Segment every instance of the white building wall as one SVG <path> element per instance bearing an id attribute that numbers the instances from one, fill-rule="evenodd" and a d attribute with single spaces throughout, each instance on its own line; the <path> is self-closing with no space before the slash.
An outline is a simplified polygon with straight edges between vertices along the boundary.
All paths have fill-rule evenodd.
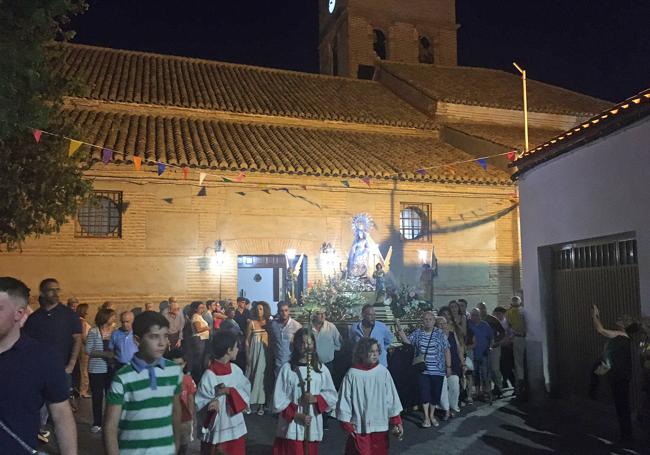
<path id="1" fill-rule="evenodd" d="M 542 302 L 545 289 L 541 273 L 538 248 L 575 240 L 595 238 L 626 232 L 635 232 L 637 241 L 642 315 L 650 316 L 650 118 L 633 125 L 539 166 L 524 174 L 520 180 L 520 200 L 524 301 L 529 324 L 528 335 L 528 363 L 531 388 L 539 390 L 548 382 L 546 324 L 546 317 Z"/>

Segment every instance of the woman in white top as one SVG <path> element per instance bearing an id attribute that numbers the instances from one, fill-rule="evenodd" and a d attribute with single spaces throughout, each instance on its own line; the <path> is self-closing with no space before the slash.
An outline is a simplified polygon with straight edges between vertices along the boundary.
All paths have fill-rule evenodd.
<path id="1" fill-rule="evenodd" d="M 198 384 L 205 368 L 204 361 L 205 349 L 210 336 L 210 326 L 201 315 L 206 312 L 206 307 L 204 303 L 200 301 L 193 301 L 190 306 L 190 319 L 192 327 L 192 338 L 189 346 L 190 352 L 186 354 L 190 362 L 191 374 L 196 384 Z"/>
<path id="2" fill-rule="evenodd" d="M 257 411 L 258 415 L 263 415 L 269 389 L 270 378 L 268 365 L 270 364 L 269 359 L 269 335 L 266 328 L 271 316 L 271 312 L 270 305 L 266 302 L 260 301 L 255 303 L 252 314 L 247 327 L 245 349 L 247 360 L 246 375 L 252 386 L 250 401 L 250 405 L 257 405 Z"/>

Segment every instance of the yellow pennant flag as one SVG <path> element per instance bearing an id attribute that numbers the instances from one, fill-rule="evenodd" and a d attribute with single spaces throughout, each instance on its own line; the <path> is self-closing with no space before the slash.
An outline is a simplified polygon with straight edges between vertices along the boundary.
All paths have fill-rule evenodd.
<path id="1" fill-rule="evenodd" d="M 82 142 L 80 141 L 70 139 L 68 154 L 69 157 L 73 156 L 78 149 L 79 149 L 82 144 Z"/>
<path id="2" fill-rule="evenodd" d="M 136 156 L 134 156 L 133 159 L 133 163 L 135 170 L 139 171 L 140 169 L 141 171 L 142 159 L 143 158 Z"/>

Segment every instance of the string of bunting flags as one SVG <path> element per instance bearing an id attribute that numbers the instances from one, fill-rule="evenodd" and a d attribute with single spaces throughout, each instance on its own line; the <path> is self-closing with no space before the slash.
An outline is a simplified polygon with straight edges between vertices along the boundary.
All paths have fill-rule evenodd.
<path id="1" fill-rule="evenodd" d="M 43 134 L 63 138 L 69 141 L 68 152 L 69 157 L 74 156 L 83 145 L 101 150 L 102 161 L 105 165 L 113 160 L 115 155 L 126 157 L 125 153 L 40 129 L 32 129 L 33 136 L 37 144 L 41 142 Z M 439 165 L 418 168 L 415 173 L 423 176 L 433 169 L 445 168 L 454 175 L 453 165 L 476 162 L 483 170 L 487 171 L 487 160 L 504 156 L 511 162 L 517 158 L 516 150 Z M 231 178 L 198 170 L 198 181 L 200 189 L 196 196 L 207 196 L 207 188 L 203 184 L 208 177 L 215 177 L 225 183 L 242 183 L 246 177 L 246 173 L 242 171 L 235 177 Z M 236 194 L 243 196 L 252 192 L 260 191 L 270 194 L 274 192 L 282 192 L 322 209 L 321 205 L 301 195 L 293 193 L 287 188 L 270 188 L 237 192 Z M 177 168 L 181 170 L 184 180 L 188 180 L 190 170 L 189 166 L 184 166 L 155 161 L 157 175 L 161 176 L 169 168 Z M 133 168 L 137 171 L 142 171 L 142 157 L 132 156 Z M 370 189 L 372 177 L 366 176 L 358 179 Z M 341 185 L 347 188 L 351 187 L 351 180 L 340 180 Z M 399 172 L 391 175 L 396 177 L 403 172 Z"/>

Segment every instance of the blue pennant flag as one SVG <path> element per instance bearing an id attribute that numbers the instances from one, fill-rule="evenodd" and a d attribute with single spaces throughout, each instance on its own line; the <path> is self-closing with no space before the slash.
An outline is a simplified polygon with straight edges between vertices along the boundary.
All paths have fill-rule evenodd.
<path id="1" fill-rule="evenodd" d="M 482 158 L 477 160 L 478 164 L 485 170 L 487 170 L 487 163 L 486 159 Z"/>
<path id="2" fill-rule="evenodd" d="M 162 163 L 158 163 L 157 166 L 157 171 L 159 177 L 161 175 L 165 172 L 166 168 L 166 164 Z"/>

